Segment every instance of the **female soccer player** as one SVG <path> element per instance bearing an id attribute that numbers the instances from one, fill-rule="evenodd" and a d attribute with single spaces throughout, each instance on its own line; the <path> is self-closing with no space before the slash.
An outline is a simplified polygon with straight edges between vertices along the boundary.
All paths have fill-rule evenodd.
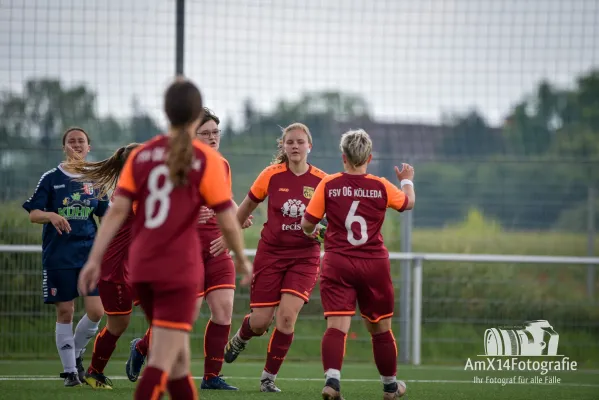
<path id="1" fill-rule="evenodd" d="M 312 146 L 312 138 L 307 126 L 295 122 L 284 129 L 279 142 L 279 151 L 272 165 L 263 170 L 254 183 L 239 208 L 237 214 L 238 221 L 246 221 L 257 205 L 269 196 L 267 221 L 264 225 L 254 262 L 254 273 L 250 295 L 251 314 L 245 317 L 241 327 L 227 344 L 225 351 L 225 361 L 229 363 L 234 361 L 252 337 L 263 335 L 271 324 L 276 308 L 276 325 L 269 343 L 265 367 L 262 373 L 260 391 L 265 392 L 281 392 L 273 383 L 292 342 L 295 323 L 302 307 L 308 301 L 317 279 L 320 262 L 320 244 L 316 239 L 307 237 L 301 231 L 300 222 L 308 202 L 325 173 L 307 163 L 307 156 Z"/>
<path id="2" fill-rule="evenodd" d="M 232 207 L 231 194 L 227 186 L 223 164 L 218 153 L 201 142 L 192 140 L 202 116 L 202 97 L 197 87 L 188 80 L 178 79 L 167 90 L 165 96 L 165 111 L 170 123 L 169 135 L 156 137 L 137 148 L 128 159 L 121 174 L 112 204 L 102 225 L 79 281 L 79 289 L 84 293 L 95 288 L 100 272 L 102 258 L 109 244 L 129 214 L 134 200 L 140 204 L 133 220 L 133 238 L 129 253 L 130 281 L 152 328 L 149 363 L 135 392 L 135 399 L 159 398 L 167 388 L 172 399 L 197 399 L 197 391 L 190 374 L 190 351 L 189 336 L 195 317 L 197 292 L 203 285 L 204 273 L 201 258 L 201 243 L 196 231 L 199 208 L 203 204 L 215 210 L 221 231 L 235 254 L 235 263 L 239 273 L 249 274 L 251 267 L 243 253 L 243 238 Z"/>
<path id="3" fill-rule="evenodd" d="M 203 245 L 202 253 L 205 275 L 204 292 L 199 294 L 205 298 L 210 309 L 211 315 L 206 327 L 204 337 L 204 373 L 200 389 L 237 390 L 237 388 L 228 384 L 220 377 L 223 361 L 224 349 L 229 337 L 232 316 L 235 284 L 235 267 L 231 257 L 224 247 L 223 238 L 213 211 L 202 206 L 200 222 L 198 226 L 198 232 Z M 219 150 L 220 141 L 219 118 L 210 110 L 204 107 L 204 115 L 196 134 L 197 138 L 217 151 Z M 222 159 L 228 179 L 229 188 L 231 191 L 231 173 L 230 166 L 226 159 Z M 251 219 L 247 219 L 242 226 L 242 229 L 251 225 Z M 235 204 L 233 209 L 238 210 Z"/>
<path id="4" fill-rule="evenodd" d="M 415 172 L 410 165 L 404 163 L 401 172 L 396 166 L 395 171 L 401 185 L 402 191 L 385 179 L 367 173 L 367 167 L 372 158 L 372 141 L 364 130 L 348 131 L 342 136 L 340 145 L 345 172 L 326 176 L 318 186 L 302 219 L 301 225 L 306 234 L 311 235 L 316 225 L 326 213 L 328 225 L 324 240 L 325 250 L 320 285 L 321 298 L 327 321 L 327 328 L 322 341 L 322 357 L 326 380 L 322 394 L 324 399 L 340 399 L 340 372 L 344 355 L 345 342 L 357 300 L 362 316 L 371 335 L 375 361 L 383 382 L 384 400 L 402 397 L 406 390 L 405 382 L 396 381 L 397 349 L 391 326 L 394 304 L 394 290 L 390 273 L 390 263 L 380 230 L 384 221 L 386 209 L 391 208 L 400 211 L 413 209 L 415 197 L 412 181 Z"/>
<path id="5" fill-rule="evenodd" d="M 77 176 L 62 162 L 58 167 L 50 170 L 43 174 L 32 196 L 23 204 L 23 208 L 28 211 L 32 223 L 44 224 L 42 239 L 43 295 L 45 304 L 54 304 L 56 309 L 56 343 L 64 372 L 60 375 L 64 380 L 64 385 L 68 387 L 80 385 L 84 378 L 85 371 L 83 365 L 82 356 L 89 341 L 96 334 L 100 320 L 104 312 L 97 290 L 91 291 L 84 297 L 84 305 L 86 313 L 79 322 L 73 335 L 74 299 L 78 297 L 77 282 L 81 269 L 87 258 L 93 243 L 97 228 L 94 215 L 102 218 L 108 206 L 108 200 L 100 200 L 95 196 L 92 182 L 80 182 L 76 180 Z M 75 159 L 85 159 L 91 148 L 89 135 L 81 128 L 75 127 L 64 131 L 62 142 L 67 161 Z"/>
<path id="6" fill-rule="evenodd" d="M 201 389 L 230 390 L 239 390 L 228 384 L 220 377 L 223 361 L 223 352 L 229 336 L 232 315 L 235 284 L 235 267 L 231 257 L 226 251 L 226 247 L 213 210 L 202 205 L 199 220 L 198 231 L 202 244 L 202 257 L 205 271 L 204 290 L 198 294 L 198 311 L 201 306 L 202 298 L 206 297 L 211 313 L 211 317 L 206 327 L 204 338 L 204 372 Z M 220 120 L 210 109 L 205 108 L 201 123 L 196 132 L 196 138 L 218 151 L 220 143 L 220 131 L 218 127 Z M 135 381 L 139 375 L 147 354 L 151 330 L 148 330 L 142 339 L 135 339 L 132 343 L 131 352 L 127 365 L 127 375 L 131 381 Z M 231 185 L 231 172 L 230 167 L 226 159 L 222 158 L 228 178 L 229 188 Z M 242 225 L 244 229 L 252 225 L 251 217 Z M 238 206 L 234 204 L 235 211 Z"/>
<path id="7" fill-rule="evenodd" d="M 91 363 L 85 375 L 85 380 L 93 389 L 112 389 L 112 382 L 104 374 L 104 370 L 116 346 L 117 341 L 129 325 L 132 308 L 133 296 L 127 281 L 127 258 L 129 246 L 132 238 L 131 229 L 133 214 L 133 209 L 114 238 L 110 243 L 101 263 L 101 273 L 98 285 L 99 294 L 107 317 L 107 324 L 96 338 Z M 81 176 L 78 180 L 86 180 L 94 182 L 94 188 L 98 193 L 98 198 L 103 198 L 114 191 L 121 171 L 127 159 L 131 153 L 140 144 L 132 143 L 118 149 L 110 158 L 97 162 L 76 161 L 68 166 Z"/>

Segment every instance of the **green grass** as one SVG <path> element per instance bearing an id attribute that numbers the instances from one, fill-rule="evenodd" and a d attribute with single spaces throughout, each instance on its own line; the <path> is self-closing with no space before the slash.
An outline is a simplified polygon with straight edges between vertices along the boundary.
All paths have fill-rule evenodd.
<path id="1" fill-rule="evenodd" d="M 407 382 L 409 399 L 459 399 L 463 400 L 494 399 L 527 400 L 544 398 L 567 399 L 596 399 L 598 388 L 597 379 L 598 373 L 594 371 L 577 371 L 546 374 L 561 379 L 560 384 L 525 384 L 473 383 L 474 377 L 487 378 L 507 378 L 519 376 L 532 379 L 535 374 L 510 371 L 481 372 L 463 371 L 463 364 L 450 367 L 425 366 L 421 367 L 399 366 L 398 378 Z M 22 361 L 0 362 L 0 391 L 2 398 L 37 400 L 41 398 L 74 399 L 98 399 L 131 398 L 136 385 L 125 379 L 123 359 L 114 359 L 109 364 L 105 373 L 113 379 L 114 390 L 94 390 L 87 386 L 75 388 L 64 388 L 57 376 L 60 369 L 59 361 Z M 288 362 L 282 366 L 277 382 L 283 393 L 272 397 L 287 399 L 318 399 L 324 383 L 321 364 L 313 362 Z M 259 377 L 264 363 L 245 363 L 240 360 L 234 364 L 224 366 L 223 373 L 228 382 L 239 387 L 240 392 L 222 392 L 200 391 L 200 399 L 261 399 L 270 395 L 259 393 Z M 382 397 L 382 387 L 373 361 L 358 364 L 345 362 L 342 372 L 342 391 L 346 399 L 376 399 Z M 202 367 L 201 359 L 192 363 L 192 372 L 199 388 Z"/>

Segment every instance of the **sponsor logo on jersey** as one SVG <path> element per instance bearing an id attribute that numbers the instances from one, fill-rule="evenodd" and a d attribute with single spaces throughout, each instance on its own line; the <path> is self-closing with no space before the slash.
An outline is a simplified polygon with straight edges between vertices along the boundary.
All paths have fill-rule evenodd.
<path id="1" fill-rule="evenodd" d="M 295 199 L 288 199 L 283 205 L 281 209 L 283 216 L 288 217 L 295 218 L 299 218 L 303 216 L 306 208 L 306 206 L 301 200 Z"/>
<path id="2" fill-rule="evenodd" d="M 310 199 L 312 198 L 315 190 L 313 187 L 304 186 L 303 189 L 303 194 L 305 198 Z"/>
<path id="3" fill-rule="evenodd" d="M 65 197 L 62 202 L 65 207 L 58 208 L 58 214 L 68 220 L 84 220 L 88 219 L 93 212 L 94 208 L 90 206 L 91 202 L 87 199 L 81 199 L 81 193 L 74 193 L 69 197 Z"/>

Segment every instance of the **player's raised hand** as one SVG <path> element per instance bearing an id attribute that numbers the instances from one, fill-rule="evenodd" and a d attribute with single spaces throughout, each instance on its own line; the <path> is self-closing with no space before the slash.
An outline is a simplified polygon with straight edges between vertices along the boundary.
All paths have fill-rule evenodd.
<path id="1" fill-rule="evenodd" d="M 204 224 L 211 218 L 215 215 L 214 211 L 208 208 L 209 207 L 202 206 L 199 213 L 198 222 L 200 224 Z"/>
<path id="2" fill-rule="evenodd" d="M 48 218 L 52 224 L 56 229 L 59 235 L 62 235 L 63 232 L 69 233 L 71 232 L 71 228 L 69 222 L 63 217 L 55 213 L 51 213 Z"/>
<path id="3" fill-rule="evenodd" d="M 406 179 L 411 180 L 413 180 L 414 176 L 414 168 L 410 165 L 402 162 L 401 169 L 399 167 L 395 166 L 395 172 L 399 181 Z"/>
<path id="4" fill-rule="evenodd" d="M 88 260 L 81 271 L 79 275 L 78 283 L 78 287 L 79 293 L 83 296 L 85 296 L 96 288 L 97 284 L 99 280 L 101 267 L 99 263 L 92 260 Z"/>

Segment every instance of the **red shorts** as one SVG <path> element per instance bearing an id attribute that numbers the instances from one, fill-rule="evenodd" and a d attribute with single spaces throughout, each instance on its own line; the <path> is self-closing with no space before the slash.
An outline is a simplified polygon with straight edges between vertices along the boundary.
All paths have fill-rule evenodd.
<path id="1" fill-rule="evenodd" d="M 307 303 L 317 281 L 320 264 L 320 256 L 306 258 L 284 259 L 277 258 L 263 254 L 258 252 L 253 262 L 254 269 L 253 278 L 250 291 L 250 308 L 271 307 L 276 306 L 280 303 L 281 293 L 288 293 L 296 296 L 302 299 Z"/>
<path id="2" fill-rule="evenodd" d="M 215 258 L 211 256 L 204 258 L 204 284 L 203 289 L 198 294 L 198 298 L 206 295 L 213 290 L 222 289 L 235 289 L 236 287 L 235 283 L 236 275 L 235 266 L 232 259 L 228 254 L 224 254 Z"/>
<path id="3" fill-rule="evenodd" d="M 362 317 L 373 323 L 378 322 L 383 319 L 393 316 L 394 306 L 394 289 L 390 272 L 390 263 L 388 258 L 372 259 L 365 259 L 353 257 L 347 257 L 334 253 L 325 253 L 321 275 L 320 288 L 321 297 L 325 318 L 329 316 L 355 316 L 356 300 L 359 306 Z"/>
<path id="4" fill-rule="evenodd" d="M 108 281 L 104 280 L 100 280 L 98 283 L 98 290 L 106 315 L 126 315 L 131 314 L 132 310 L 133 297 L 131 289 L 127 284 Z"/>
<path id="5" fill-rule="evenodd" d="M 147 318 L 152 326 L 186 331 L 191 332 L 194 321 L 196 312 L 196 303 L 198 288 L 196 284 L 189 285 L 178 283 L 177 284 L 160 282 L 133 283 L 133 289 Z"/>

